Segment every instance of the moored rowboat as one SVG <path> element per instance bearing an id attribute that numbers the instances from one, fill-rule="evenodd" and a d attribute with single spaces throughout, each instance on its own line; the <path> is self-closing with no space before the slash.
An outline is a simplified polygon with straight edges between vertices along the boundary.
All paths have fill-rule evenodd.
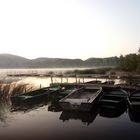
<path id="1" fill-rule="evenodd" d="M 23 94 L 19 94 L 14 96 L 11 96 L 11 100 L 12 104 L 17 104 L 28 103 L 32 103 L 30 102 L 35 101 L 42 100 L 43 98 L 47 98 L 48 96 L 49 95 L 53 93 L 57 92 L 61 89 L 58 87 L 45 87 L 47 88 L 43 88 L 39 89 L 29 92 Z"/>
<path id="2" fill-rule="evenodd" d="M 103 91 L 103 93 L 99 100 L 100 106 L 105 107 L 111 108 L 122 107 L 126 105 L 127 97 L 128 97 L 128 93 L 120 88 L 121 87 L 103 87 L 102 93 Z"/>
<path id="3" fill-rule="evenodd" d="M 100 96 L 101 92 L 102 89 L 98 87 L 83 87 L 74 91 L 70 94 L 60 100 L 59 102 L 63 110 L 83 111 L 87 112 L 91 110 L 94 104 L 97 103 L 98 100 Z"/>

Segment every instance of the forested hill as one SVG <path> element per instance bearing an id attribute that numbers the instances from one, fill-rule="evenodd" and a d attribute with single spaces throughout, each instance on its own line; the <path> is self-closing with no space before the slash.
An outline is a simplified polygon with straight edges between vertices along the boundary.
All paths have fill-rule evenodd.
<path id="1" fill-rule="evenodd" d="M 0 68 L 64 68 L 81 67 L 86 67 L 103 66 L 117 66 L 119 63 L 119 58 L 117 57 L 99 58 L 90 58 L 86 60 L 76 59 L 71 59 L 53 58 L 46 58 L 46 57 L 34 59 L 29 59 L 22 57 L 14 55 L 8 54 L 0 54 Z"/>

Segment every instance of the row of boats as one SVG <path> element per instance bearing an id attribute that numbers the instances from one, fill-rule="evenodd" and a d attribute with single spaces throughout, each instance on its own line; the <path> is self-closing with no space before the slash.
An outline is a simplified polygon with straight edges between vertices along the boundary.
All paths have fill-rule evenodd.
<path id="1" fill-rule="evenodd" d="M 34 102 L 40 101 L 48 98 L 53 95 L 55 96 L 59 96 L 59 104 L 62 109 L 62 110 L 67 111 L 90 112 L 97 104 L 103 107 L 108 108 L 123 108 L 128 105 L 132 110 L 136 111 L 140 111 L 140 89 L 131 90 L 127 91 L 120 87 L 112 86 L 103 86 L 87 85 L 86 84 L 83 86 L 68 85 L 64 86 L 58 85 L 53 85 L 49 87 L 43 88 L 26 93 L 22 94 L 19 94 L 11 97 L 12 104 L 31 104 Z"/>

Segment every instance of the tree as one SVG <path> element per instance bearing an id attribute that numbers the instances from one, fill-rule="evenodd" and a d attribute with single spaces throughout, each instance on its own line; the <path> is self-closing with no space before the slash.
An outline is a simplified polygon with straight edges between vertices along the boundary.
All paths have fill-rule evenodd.
<path id="1" fill-rule="evenodd" d="M 140 69 L 140 54 L 136 55 L 138 54 L 129 54 L 125 56 L 122 56 L 121 54 L 120 59 L 120 67 L 122 70 L 131 71 L 139 71 Z"/>
<path id="2" fill-rule="evenodd" d="M 138 53 L 139 55 L 140 53 L 140 48 L 139 46 Z"/>

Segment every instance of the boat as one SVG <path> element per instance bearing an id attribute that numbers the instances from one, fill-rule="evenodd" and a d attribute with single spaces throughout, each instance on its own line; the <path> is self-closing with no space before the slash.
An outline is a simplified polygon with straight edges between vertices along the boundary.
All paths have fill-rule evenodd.
<path id="1" fill-rule="evenodd" d="M 114 85 L 115 83 L 115 81 L 111 80 L 103 82 L 102 83 L 102 84 L 107 85 Z"/>
<path id="2" fill-rule="evenodd" d="M 101 81 L 99 80 L 92 80 L 90 81 L 84 83 L 86 84 L 101 84 Z"/>
<path id="3" fill-rule="evenodd" d="M 79 87 L 71 86 L 65 86 L 61 87 L 61 89 L 58 94 L 60 95 L 58 96 L 63 96 L 63 97 L 70 94 L 72 92 L 77 90 L 78 88 Z"/>
<path id="4" fill-rule="evenodd" d="M 62 109 L 59 103 L 59 100 L 70 94 L 72 92 L 76 90 L 77 90 L 77 88 L 73 86 L 64 86 L 66 87 L 61 87 L 61 89 L 57 92 L 55 94 L 51 94 L 50 98 L 49 96 L 50 102 L 50 104 L 48 106 L 48 111 L 54 112 L 58 112 L 62 111 Z"/>
<path id="5" fill-rule="evenodd" d="M 131 109 L 135 111 L 136 111 L 140 112 L 140 89 L 137 90 L 133 91 L 135 92 L 131 92 L 128 98 L 128 104 L 130 108 Z"/>
<path id="6" fill-rule="evenodd" d="M 93 104 L 96 104 L 98 99 L 99 99 L 100 95 L 102 89 L 99 87 L 95 87 L 91 86 L 93 87 L 81 87 L 81 88 L 74 91 L 70 94 L 66 96 L 59 101 L 60 105 L 61 106 L 63 110 L 78 111 L 82 111 L 87 112 L 91 110 L 93 106 Z"/>
<path id="7" fill-rule="evenodd" d="M 15 96 L 11 96 L 11 100 L 12 104 L 17 104 L 30 103 L 30 104 L 36 101 L 38 101 L 48 97 L 49 95 L 57 92 L 60 90 L 60 87 L 45 87 L 47 88 L 43 88 L 31 91 L 26 93 L 14 95 Z"/>
<path id="8" fill-rule="evenodd" d="M 99 103 L 101 107 L 105 107 L 112 108 L 122 107 L 126 106 L 128 94 L 127 92 L 119 87 L 105 87 L 101 88 L 103 89 L 102 91 L 103 93 L 99 100 Z"/>

